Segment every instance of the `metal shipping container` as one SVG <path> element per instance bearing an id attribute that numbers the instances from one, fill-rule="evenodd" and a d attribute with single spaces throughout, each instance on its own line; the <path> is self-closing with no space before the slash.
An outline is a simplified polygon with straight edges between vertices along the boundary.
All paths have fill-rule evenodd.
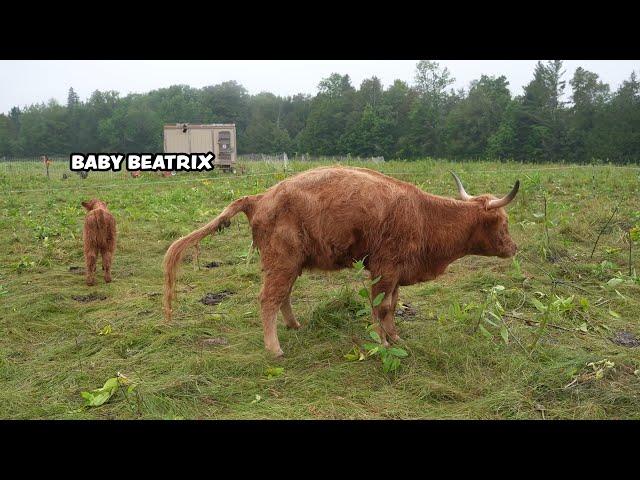
<path id="1" fill-rule="evenodd" d="M 215 155 L 214 166 L 228 170 L 234 169 L 237 158 L 236 135 L 236 129 L 235 124 L 201 124 L 195 125 L 184 123 L 164 126 L 164 153 L 200 153 L 213 152 Z"/>

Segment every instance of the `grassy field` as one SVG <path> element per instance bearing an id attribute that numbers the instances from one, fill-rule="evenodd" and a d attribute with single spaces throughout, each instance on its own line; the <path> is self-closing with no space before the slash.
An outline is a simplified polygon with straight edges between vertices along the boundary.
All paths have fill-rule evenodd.
<path id="1" fill-rule="evenodd" d="M 403 315 L 397 318 L 403 348 L 409 353 L 396 372 L 384 373 L 378 356 L 351 362 L 344 356 L 367 341 L 366 319 L 355 315 L 362 306 L 354 271 L 303 274 L 294 287 L 291 304 L 303 328 L 291 332 L 279 323 L 279 335 L 286 357 L 277 361 L 264 352 L 257 300 L 260 284 L 259 256 L 249 255 L 250 233 L 245 216 L 237 216 L 228 230 L 202 241 L 199 270 L 195 268 L 189 252 L 182 268 L 173 324 L 164 324 L 161 313 L 162 258 L 171 241 L 214 218 L 233 198 L 262 191 L 293 172 L 316 165 L 290 163 L 286 174 L 280 165 L 245 164 L 244 175 L 184 174 L 164 179 L 149 174 L 138 179 L 115 175 L 45 179 L 41 165 L 34 165 L 33 175 L 0 171 L 0 419 L 189 419 L 193 418 L 344 419 L 394 418 L 499 419 L 640 418 L 640 324 L 640 281 L 635 273 L 640 253 L 633 251 L 630 273 L 628 231 L 640 223 L 640 169 L 605 166 L 537 165 L 483 163 L 424 162 L 391 162 L 369 165 L 432 193 L 454 197 L 456 188 L 447 170 L 455 169 L 470 193 L 506 193 L 518 177 L 523 182 L 517 200 L 508 208 L 512 235 L 520 249 L 515 261 L 470 256 L 454 263 L 438 281 L 400 288 Z M 111 285 L 98 276 L 96 287 L 87 287 L 76 267 L 82 267 L 82 201 L 96 196 L 107 201 L 120 229 Z M 103 406 L 88 407 L 80 393 L 99 388 L 120 371 L 135 387 L 120 387 Z M 230 293 L 216 306 L 200 303 L 206 293 Z M 95 293 L 94 300 L 80 297 Z M 602 231 L 592 259 L 591 252 Z"/>

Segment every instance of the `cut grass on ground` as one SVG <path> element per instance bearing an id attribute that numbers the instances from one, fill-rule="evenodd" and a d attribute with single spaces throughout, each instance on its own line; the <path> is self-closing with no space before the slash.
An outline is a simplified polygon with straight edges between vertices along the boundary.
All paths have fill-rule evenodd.
<path id="1" fill-rule="evenodd" d="M 90 175 L 85 181 L 74 175 L 64 181 L 54 174 L 48 182 L 39 169 L 0 173 L 0 364 L 0 418 L 119 419 L 284 418 L 471 418 L 475 419 L 640 418 L 640 347 L 633 347 L 633 338 L 639 338 L 640 281 L 629 273 L 627 231 L 640 222 L 640 169 L 606 166 L 530 165 L 481 162 L 459 164 L 427 160 L 365 165 L 407 180 L 432 193 L 454 197 L 456 188 L 447 170 L 456 170 L 470 193 L 506 194 L 517 177 L 523 182 L 517 200 L 508 208 L 511 232 L 520 249 L 515 261 L 471 256 L 454 263 L 439 281 L 401 288 L 400 301 L 411 306 L 415 314 L 397 318 L 403 347 L 409 354 L 395 373 L 385 374 L 378 358 L 350 362 L 343 356 L 369 340 L 357 311 L 362 307 L 354 271 L 303 274 L 292 294 L 293 309 L 303 327 L 298 331 L 287 331 L 279 319 L 279 335 L 286 357 L 278 362 L 264 352 L 257 300 L 260 283 L 259 254 L 249 257 L 250 233 L 245 216 L 235 217 L 230 228 L 201 242 L 200 270 L 194 268 L 190 252 L 181 268 L 174 322 L 165 324 L 161 314 L 162 257 L 173 240 L 211 220 L 233 199 L 262 191 L 293 172 L 318 165 L 290 163 L 286 173 L 277 165 L 247 164 L 244 177 L 218 173 L 180 174 L 170 178 Z M 105 200 L 116 217 L 119 233 L 112 283 L 86 287 L 82 273 L 82 225 L 84 214 L 80 202 L 94 196 Z M 121 387 L 106 404 L 85 408 L 81 392 L 96 389 L 120 372 L 136 385 L 131 392 Z M 543 316 L 536 301 L 546 307 L 559 298 L 566 301 L 539 331 Z M 207 293 L 228 292 L 215 306 L 200 302 Z M 590 254 L 596 238 L 617 205 L 619 210 L 602 234 L 592 259 Z M 483 311 L 498 312 L 499 321 L 485 314 L 497 327 L 479 317 Z M 632 268 L 638 268 L 637 252 L 633 252 Z M 544 215 L 544 195 L 547 199 L 547 219 Z"/>

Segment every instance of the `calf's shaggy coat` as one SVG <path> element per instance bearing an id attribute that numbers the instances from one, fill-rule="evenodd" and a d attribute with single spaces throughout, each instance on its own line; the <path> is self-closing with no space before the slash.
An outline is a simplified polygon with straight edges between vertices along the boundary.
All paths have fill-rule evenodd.
<path id="1" fill-rule="evenodd" d="M 102 256 L 102 267 L 104 271 L 104 278 L 107 283 L 111 282 L 111 266 L 116 244 L 116 226 L 114 217 L 108 210 L 105 203 L 97 199 L 93 199 L 89 201 L 82 202 L 82 205 L 88 212 L 85 218 L 83 233 L 84 253 L 86 270 L 85 272 L 87 285 L 91 286 L 95 284 L 95 273 L 98 253 Z"/>
<path id="2" fill-rule="evenodd" d="M 278 310 L 282 313 L 286 326 L 293 329 L 301 327 L 293 314 L 289 298 L 294 282 L 304 269 L 336 270 L 350 267 L 354 260 L 365 258 L 365 266 L 373 277 L 382 277 L 372 288 L 372 299 L 384 291 L 383 302 L 372 311 L 379 324 L 383 343 L 399 340 L 394 320 L 399 287 L 433 279 L 442 274 L 450 263 L 466 255 L 509 257 L 515 254 L 516 246 L 509 235 L 507 217 L 503 207 L 516 197 L 519 181 L 507 196 L 499 199 L 491 195 L 471 196 L 467 194 L 458 178 L 454 175 L 462 201 L 428 194 L 413 185 L 365 168 L 325 167 L 306 171 L 282 181 L 261 194 L 243 197 L 229 204 L 219 216 L 203 227 L 177 240 L 169 247 L 164 259 L 164 313 L 167 320 L 171 319 L 177 269 L 185 249 L 198 243 L 204 237 L 230 225 L 230 219 L 241 211 L 247 216 L 252 230 L 253 243 L 259 250 L 263 276 L 263 285 L 259 296 L 266 348 L 277 355 L 283 355 L 276 332 L 276 322 Z"/>

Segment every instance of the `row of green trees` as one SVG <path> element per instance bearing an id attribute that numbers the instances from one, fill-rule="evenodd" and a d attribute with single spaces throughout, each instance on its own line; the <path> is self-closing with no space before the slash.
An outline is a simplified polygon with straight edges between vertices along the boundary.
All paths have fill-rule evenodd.
<path id="1" fill-rule="evenodd" d="M 588 161 L 598 159 L 619 162 L 637 161 L 640 156 L 640 87 L 635 72 L 614 92 L 592 72 L 579 67 L 569 81 L 571 92 L 569 96 L 562 61 L 538 62 L 533 77 L 520 96 L 512 97 L 505 77 L 484 76 L 472 82 L 468 90 L 452 90 L 454 79 L 448 69 L 430 61 L 419 61 L 413 85 L 397 80 L 385 90 L 377 77 L 364 80 L 357 89 L 353 86 L 348 75 L 333 74 L 319 83 L 317 94 L 282 97 L 267 93 L 251 95 L 239 84 L 232 81 L 197 89 L 182 85 L 122 97 L 115 91 L 96 91 L 84 102 L 70 89 L 66 106 L 53 100 L 22 109 L 15 107 L 6 115 L 0 113 L 0 156 L 25 156 L 73 152 L 144 151 L 162 151 L 162 125 L 179 122 L 200 123 L 232 122 L 237 124 L 239 153 L 308 153 L 315 155 L 383 156 L 387 158 L 451 157 L 456 158 L 509 158 L 526 161 Z"/>

